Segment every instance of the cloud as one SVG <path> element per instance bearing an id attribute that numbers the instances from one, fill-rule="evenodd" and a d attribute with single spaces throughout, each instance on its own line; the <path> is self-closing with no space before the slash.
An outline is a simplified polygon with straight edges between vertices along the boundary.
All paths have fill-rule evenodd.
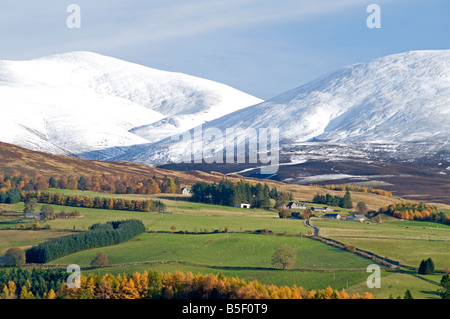
<path id="1" fill-rule="evenodd" d="M 134 10 L 134 16 L 121 16 L 118 25 L 114 26 L 101 19 L 89 25 L 84 24 L 86 28 L 92 28 L 91 37 L 77 40 L 101 50 L 106 50 L 125 45 L 152 44 L 172 39 L 196 36 L 214 32 L 220 30 L 281 23 L 288 21 L 300 22 L 304 20 L 333 13 L 355 6 L 363 6 L 360 0 L 334 0 L 312 1 L 290 0 L 279 1 L 267 0 L 218 0 L 212 1 L 196 0 L 188 1 L 153 1 L 147 6 L 141 6 L 139 11 Z M 112 2 L 110 10 L 114 9 L 114 0 Z"/>

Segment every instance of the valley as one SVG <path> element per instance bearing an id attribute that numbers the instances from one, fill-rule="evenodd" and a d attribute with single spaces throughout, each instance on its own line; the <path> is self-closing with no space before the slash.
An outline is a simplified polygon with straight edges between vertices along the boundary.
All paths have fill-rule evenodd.
<path id="1" fill-rule="evenodd" d="M 90 52 L 69 52 L 26 61 L 0 61 L 0 104 L 4 109 L 0 137 L 0 298 L 12 296 L 8 275 L 27 269 L 35 274 L 41 271 L 65 271 L 70 264 L 80 265 L 84 277 L 82 290 L 71 290 L 60 281 L 50 283 L 57 291 L 44 291 L 49 285 L 39 283 L 39 289 L 22 285 L 17 296 L 44 297 L 75 298 L 78 292 L 80 297 L 172 298 L 178 296 L 210 296 L 211 290 L 218 296 L 304 298 L 405 298 L 407 290 L 415 299 L 439 299 L 440 279 L 450 272 L 450 219 L 449 82 L 449 49 L 405 52 L 346 66 L 265 101 L 220 83 L 183 74 L 158 70 Z M 231 142 L 233 148 L 244 150 L 245 163 L 218 163 L 203 155 L 214 152 L 225 157 L 229 146 L 221 139 L 226 131 L 241 132 Z M 261 170 L 267 163 L 247 163 L 262 149 L 277 157 L 276 170 L 265 175 Z M 367 266 L 380 264 L 382 288 L 369 288 Z M 182 290 L 195 282 L 193 278 L 209 287 L 206 294 Z M 139 280 L 150 275 L 153 286 L 146 290 Z M 246 135 L 249 131 L 258 132 L 271 129 L 269 145 L 268 136 Z M 67 254 L 70 240 L 80 248 Z M 288 209 L 289 203 L 304 203 L 301 208 Z M 126 220 L 129 224 L 130 230 L 119 230 Z M 427 273 L 418 266 L 427 260 Z M 125 291 L 109 293 L 112 286 Z M 197 163 L 181 160 L 193 156 Z M 30 263 L 30 252 L 38 252 Z M 63 243 L 50 245 L 59 238 Z"/>

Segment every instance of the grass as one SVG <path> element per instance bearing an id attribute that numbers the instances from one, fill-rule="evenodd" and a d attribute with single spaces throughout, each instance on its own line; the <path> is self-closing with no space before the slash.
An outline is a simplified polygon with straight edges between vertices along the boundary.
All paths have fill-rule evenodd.
<path id="1" fill-rule="evenodd" d="M 144 233 L 136 238 L 120 245 L 100 248 L 82 252 L 59 259 L 51 264 L 68 264 L 75 263 L 83 267 L 89 266 L 90 262 L 98 251 L 104 252 L 109 258 L 110 264 L 115 264 L 150 261 L 165 261 L 169 260 L 182 261 L 220 267 L 255 267 L 274 268 L 271 264 L 271 257 L 277 246 L 281 244 L 286 244 L 295 248 L 298 255 L 294 268 L 302 269 L 321 270 L 365 269 L 372 261 L 353 254 L 321 243 L 308 238 L 247 234 L 229 234 L 225 233 L 217 234 L 193 235 L 158 233 Z M 327 256 L 326 260 L 322 256 Z"/>
<path id="2" fill-rule="evenodd" d="M 392 298 L 396 299 L 399 297 L 403 300 L 406 290 L 410 290 L 411 294 L 414 299 L 440 299 L 436 292 L 440 287 L 436 284 L 431 283 L 409 273 L 389 273 L 386 275 L 381 277 L 381 288 L 368 289 L 365 281 L 350 287 L 347 291 L 349 293 L 355 293 L 357 292 L 361 294 L 366 291 L 368 291 L 374 295 L 378 299 L 387 299 Z"/>
<path id="3" fill-rule="evenodd" d="M 320 228 L 319 234 L 322 236 L 332 238 L 347 244 L 387 257 L 398 260 L 407 265 L 418 267 L 421 261 L 430 257 L 433 259 L 436 269 L 444 270 L 445 268 L 450 267 L 450 250 L 448 249 L 450 242 L 450 226 L 431 222 L 407 221 L 393 221 L 381 223 L 361 223 L 346 221 L 335 220 L 315 219 L 312 223 Z"/>
<path id="4" fill-rule="evenodd" d="M 248 230 L 253 231 L 259 229 L 269 229 L 276 233 L 299 234 L 307 234 L 309 230 L 301 220 L 284 219 L 280 219 L 276 213 L 262 210 L 258 211 L 229 207 L 221 208 L 221 206 L 199 204 L 186 202 L 184 205 L 184 211 L 180 210 L 169 213 L 134 212 L 126 211 L 110 210 L 86 208 L 79 208 L 55 205 L 51 205 L 56 213 L 62 210 L 69 211 L 78 210 L 82 216 L 78 218 L 58 219 L 40 223 L 43 225 L 48 224 L 53 229 L 70 229 L 87 230 L 93 223 L 104 223 L 111 220 L 134 219 L 140 219 L 149 230 L 160 231 L 170 231 L 171 227 L 175 226 L 177 230 L 195 232 L 205 231 L 223 230 L 225 226 L 229 226 L 229 230 L 239 232 Z M 16 211 L 23 211 L 23 203 L 17 203 L 10 208 Z M 42 204 L 38 204 L 37 211 L 39 211 Z M 212 210 L 209 206 L 214 206 Z"/>
<path id="5" fill-rule="evenodd" d="M 329 285 L 335 289 L 349 288 L 348 293 L 369 291 L 379 298 L 403 296 L 408 288 L 415 298 L 437 297 L 432 292 L 437 290 L 441 275 L 426 276 L 430 282 L 408 273 L 394 273 L 382 271 L 382 286 L 380 290 L 368 289 L 365 283 L 368 274 L 365 269 L 372 261 L 307 238 L 250 234 L 242 232 L 266 228 L 276 233 L 292 235 L 306 234 L 310 231 L 301 220 L 279 219 L 277 212 L 258 209 L 244 209 L 187 202 L 185 197 L 164 194 L 148 196 L 107 194 L 83 191 L 82 195 L 134 199 L 159 199 L 167 204 L 167 214 L 81 208 L 53 205 L 55 212 L 79 210 L 82 217 L 41 221 L 41 225 L 50 225 L 50 230 L 32 231 L 0 230 L 0 255 L 10 247 L 26 248 L 50 238 L 70 234 L 58 230 L 86 230 L 95 223 L 134 218 L 142 220 L 148 230 L 169 232 L 173 226 L 179 231 L 199 232 L 229 229 L 230 233 L 199 234 L 145 233 L 128 242 L 119 245 L 84 251 L 56 260 L 53 264 L 78 264 L 83 268 L 89 267 L 97 251 L 104 251 L 108 256 L 111 263 L 117 266 L 91 270 L 100 273 L 110 272 L 114 274 L 148 270 L 165 272 L 222 273 L 227 276 L 237 276 L 249 280 L 257 280 L 263 283 L 290 286 L 294 284 L 309 289 L 325 288 Z M 432 257 L 438 270 L 450 266 L 450 252 L 447 247 L 450 236 L 450 226 L 428 222 L 400 221 L 386 216 L 381 223 L 361 223 L 321 219 L 314 219 L 313 224 L 320 227 L 320 234 L 417 267 L 422 259 Z M 295 247 L 298 257 L 293 269 L 285 271 L 274 269 L 271 263 L 271 256 L 276 246 L 282 243 Z M 12 228 L 19 219 L 0 219 L 0 228 Z M 2 209 L 23 212 L 23 202 L 13 205 L 2 206 Z M 80 194 L 80 191 L 60 190 L 50 190 L 68 195 Z M 190 265 L 158 262 L 169 260 L 193 263 Z M 337 208 L 344 215 L 350 211 Z M 156 262 L 153 264 L 130 264 L 135 263 Z M 21 219 L 29 224 L 35 221 Z M 39 203 L 37 211 L 43 206 Z"/>
<path id="6" fill-rule="evenodd" d="M 69 235 L 71 233 L 65 232 L 61 232 L 50 230 L 0 230 L 0 256 L 6 252 L 10 248 L 16 248 L 27 249 L 32 246 L 40 243 L 45 241 L 46 239 Z"/>
<path id="7" fill-rule="evenodd" d="M 51 262 L 51 264 L 65 265 L 74 263 L 79 265 L 83 268 L 90 266 L 90 262 L 100 250 L 108 256 L 110 265 L 126 263 L 154 261 L 178 261 L 196 263 L 192 265 L 167 263 L 161 264 L 155 264 L 125 265 L 98 269 L 87 272 L 110 273 L 132 273 L 136 271 L 153 270 L 167 273 L 177 271 L 200 273 L 204 274 L 221 272 L 227 276 L 236 276 L 249 280 L 257 280 L 264 283 L 290 286 L 294 284 L 309 289 L 326 288 L 329 284 L 335 289 L 340 289 L 356 284 L 367 277 L 366 268 L 372 261 L 307 238 L 246 234 L 229 234 L 225 233 L 217 234 L 192 235 L 157 233 L 145 233 L 130 241 L 119 245 L 94 249 L 80 252 Z M 284 271 L 274 268 L 271 264 L 271 256 L 277 246 L 284 243 L 293 246 L 297 252 L 297 259 L 293 269 Z"/>

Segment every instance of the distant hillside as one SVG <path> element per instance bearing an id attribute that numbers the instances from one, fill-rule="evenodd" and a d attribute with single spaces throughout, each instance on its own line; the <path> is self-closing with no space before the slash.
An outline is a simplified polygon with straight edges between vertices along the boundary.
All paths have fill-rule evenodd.
<path id="1" fill-rule="evenodd" d="M 0 141 L 54 154 L 78 154 L 100 150 L 104 160 L 120 154 L 120 147 L 137 145 L 157 141 L 245 107 L 262 102 L 262 100 L 218 82 L 178 73 L 159 70 L 90 52 L 69 52 L 26 61 L 10 61 L 0 60 L 0 109 L 2 113 L 3 124 L 0 128 Z M 92 157 L 82 156 L 91 159 L 100 158 L 97 153 Z"/>
<path id="2" fill-rule="evenodd" d="M 24 173 L 31 174 L 36 171 L 45 177 L 68 175 L 78 176 L 85 175 L 92 175 L 93 173 L 119 175 L 120 174 L 126 174 L 130 176 L 146 177 L 150 178 L 154 176 L 160 178 L 166 175 L 170 178 L 178 178 L 182 186 L 191 185 L 199 181 L 212 182 L 218 182 L 223 178 L 227 178 L 232 181 L 236 181 L 243 179 L 256 182 L 267 183 L 270 187 L 274 186 L 281 190 L 292 192 L 296 201 L 311 201 L 314 195 L 318 193 L 342 194 L 344 192 L 333 191 L 329 191 L 319 187 L 288 184 L 269 180 L 250 178 L 234 174 L 228 176 L 217 172 L 185 171 L 177 171 L 164 169 L 128 162 L 113 162 L 94 160 L 89 160 L 61 155 L 54 155 L 42 152 L 34 151 L 10 144 L 0 142 L 0 170 L 7 174 L 11 174 L 14 170 L 18 170 Z M 388 197 L 365 193 L 352 192 L 352 196 L 355 206 L 358 201 L 364 201 L 373 210 L 385 205 L 401 200 L 395 197 Z"/>

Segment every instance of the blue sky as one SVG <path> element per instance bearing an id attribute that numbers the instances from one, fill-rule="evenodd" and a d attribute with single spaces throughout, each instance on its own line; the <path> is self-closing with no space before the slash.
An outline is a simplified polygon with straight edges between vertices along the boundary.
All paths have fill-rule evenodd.
<path id="1" fill-rule="evenodd" d="M 0 0 L 0 59 L 29 59 L 51 54 L 72 51 L 92 51 L 159 69 L 180 72 L 221 82 L 261 98 L 266 99 L 292 89 L 345 65 L 366 61 L 382 56 L 412 50 L 450 49 L 450 0 L 319 0 L 313 1 L 291 0 L 154 0 L 150 1 L 98 0 L 73 0 L 69 1 L 53 0 Z M 81 29 L 67 29 L 66 20 L 69 15 L 65 10 L 70 3 L 78 4 L 81 9 Z M 381 29 L 369 29 L 366 24 L 367 14 L 366 9 L 373 2 L 381 7 Z"/>

